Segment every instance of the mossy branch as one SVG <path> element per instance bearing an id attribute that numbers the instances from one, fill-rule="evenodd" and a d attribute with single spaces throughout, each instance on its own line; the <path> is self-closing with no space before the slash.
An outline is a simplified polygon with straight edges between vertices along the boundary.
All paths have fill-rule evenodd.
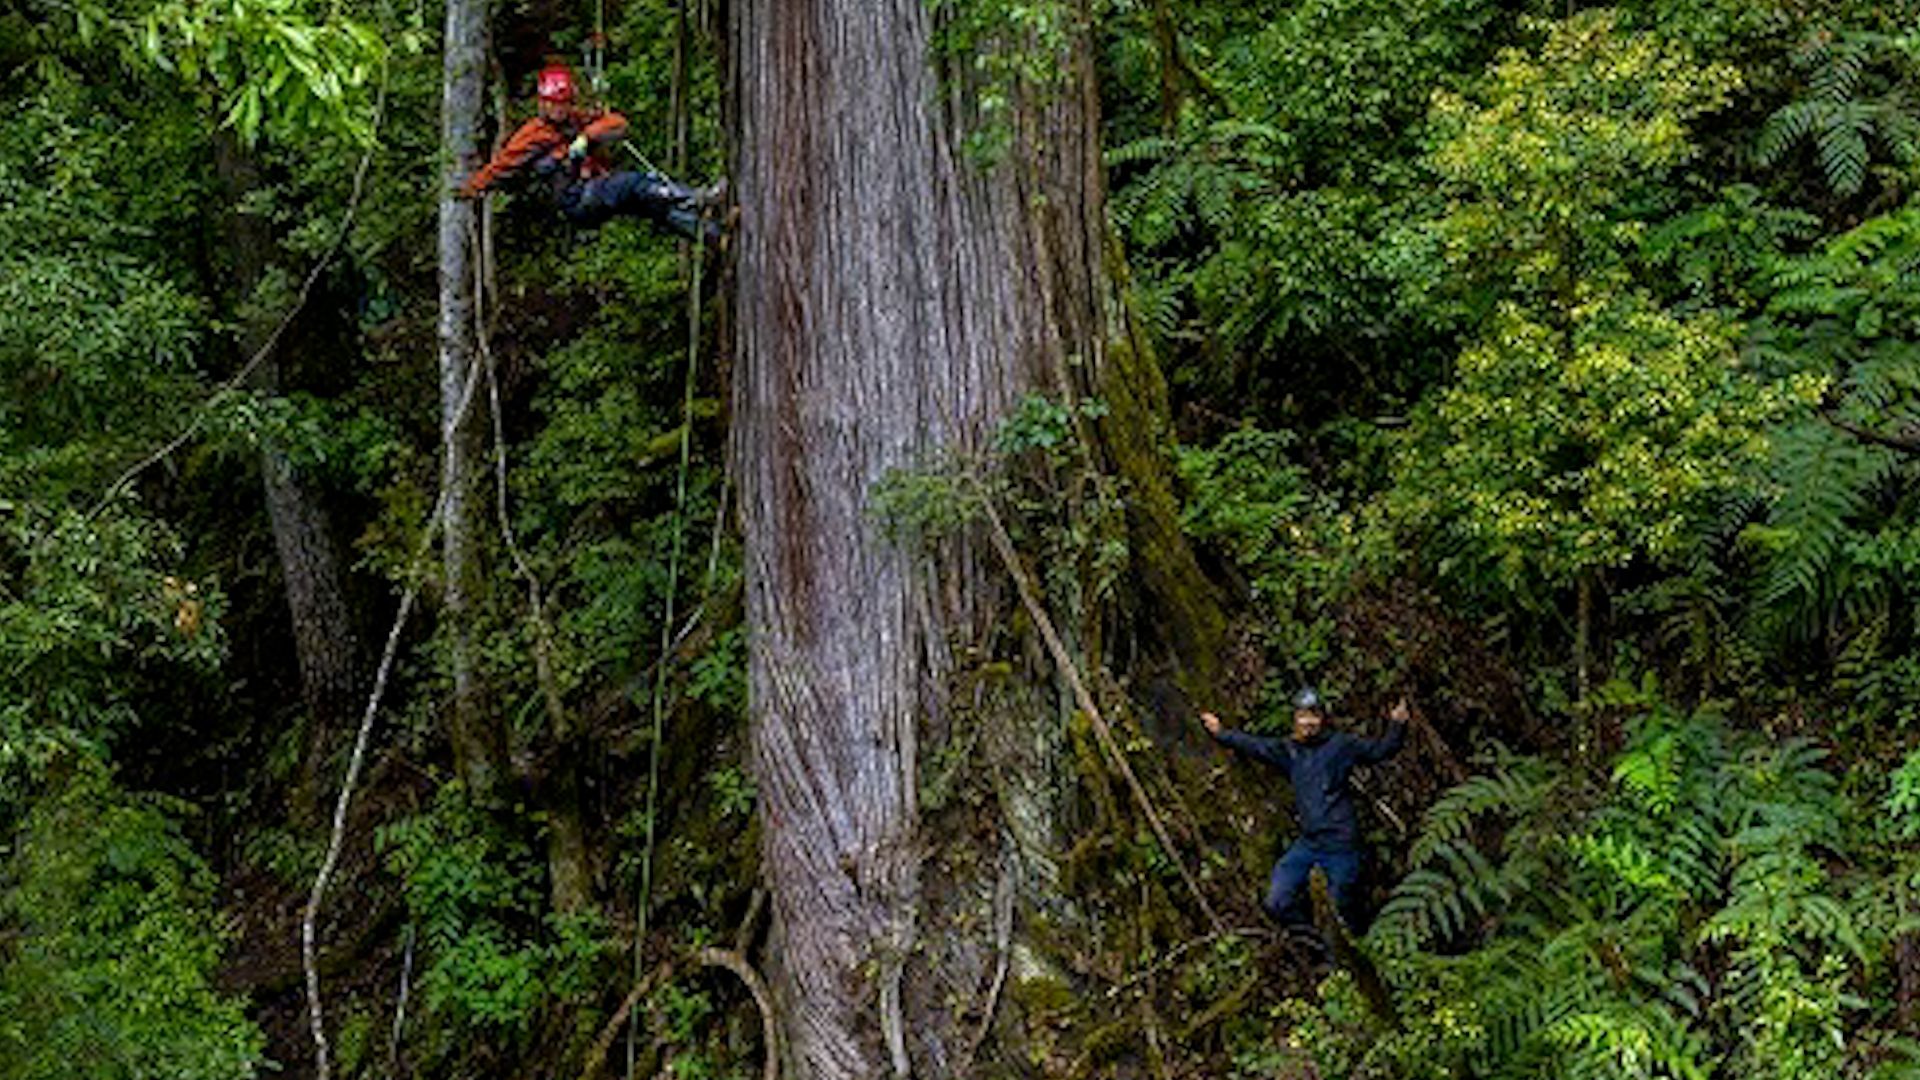
<path id="1" fill-rule="evenodd" d="M 1051 656 L 1104 749 L 1118 770 L 1170 862 L 1175 866 L 1205 918 L 1216 932 L 1226 928 L 1176 848 L 1158 811 L 1127 760 L 1102 712 L 1094 701 L 1063 642 L 991 499 L 982 499 L 981 508 L 993 547 L 1015 582 L 1021 601 L 1038 629 Z"/>

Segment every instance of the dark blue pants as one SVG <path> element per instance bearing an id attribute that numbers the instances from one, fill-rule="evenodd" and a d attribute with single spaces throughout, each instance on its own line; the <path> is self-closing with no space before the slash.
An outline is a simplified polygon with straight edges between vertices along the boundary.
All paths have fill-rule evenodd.
<path id="1" fill-rule="evenodd" d="M 1316 865 L 1322 869 L 1327 879 L 1331 899 L 1342 919 L 1351 927 L 1358 927 L 1357 906 L 1360 896 L 1359 884 L 1362 870 L 1362 853 L 1357 849 L 1317 850 L 1302 840 L 1295 842 L 1273 867 L 1268 891 L 1262 906 L 1271 917 L 1288 924 L 1310 924 L 1312 920 L 1308 884 L 1311 872 Z"/>
<path id="2" fill-rule="evenodd" d="M 584 181 L 571 188 L 561 199 L 560 206 L 563 213 L 577 225 L 595 227 L 616 216 L 637 216 L 690 239 L 698 236 L 702 223 L 694 203 L 695 191 L 656 174 L 622 171 Z M 708 221 L 705 226 L 709 243 L 718 240 L 720 231 L 717 224 Z"/>

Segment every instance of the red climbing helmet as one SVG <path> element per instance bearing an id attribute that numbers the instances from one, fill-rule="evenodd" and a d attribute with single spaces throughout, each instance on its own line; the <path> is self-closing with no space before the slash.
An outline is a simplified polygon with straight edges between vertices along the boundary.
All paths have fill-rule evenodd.
<path id="1" fill-rule="evenodd" d="M 537 98 L 543 103 L 564 104 L 571 103 L 575 96 L 575 81 L 571 69 L 564 64 L 551 62 L 539 71 L 536 83 Z"/>

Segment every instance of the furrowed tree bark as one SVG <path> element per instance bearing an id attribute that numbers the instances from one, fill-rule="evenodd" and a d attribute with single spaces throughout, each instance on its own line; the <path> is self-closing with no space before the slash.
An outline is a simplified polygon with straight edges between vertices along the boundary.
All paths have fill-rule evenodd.
<path id="1" fill-rule="evenodd" d="M 1207 585 L 1180 533 L 1155 440 L 1165 399 L 1150 352 L 1133 346 L 1110 272 L 1086 12 L 1079 0 L 1066 5 L 1067 43 L 1046 59 L 1062 73 L 1045 86 L 1018 88 L 1005 159 L 988 168 L 965 159 L 963 138 L 982 125 L 968 56 L 947 57 L 948 79 L 929 61 L 934 15 L 924 0 L 743 0 L 731 13 L 738 225 L 734 455 L 746 547 L 753 752 L 762 795 L 764 865 L 775 909 L 769 977 L 785 1031 L 790 1077 L 950 1076 L 967 1068 L 991 1015 L 1010 949 L 1029 975 L 1033 955 L 1022 930 L 996 934 L 995 895 L 1016 887 L 1028 908 L 1048 892 L 1066 808 L 1064 714 L 1038 644 L 1007 633 L 1010 590 L 982 535 L 962 535 L 921 553 L 885 541 L 867 509 L 870 489 L 889 469 L 927 466 L 938 449 L 981 452 L 998 420 L 1025 394 L 1114 397 L 1115 413 L 1088 435 L 1118 473 L 1144 493 L 1128 522 L 1154 609 L 1163 596 L 1181 605 L 1174 631 L 1205 647 Z M 921 746 L 977 737 L 998 818 L 923 828 Z M 1010 649 L 1008 677 L 980 677 L 975 666 Z"/>
<path id="2" fill-rule="evenodd" d="M 441 612 L 453 693 L 448 730 L 458 775 L 475 795 L 488 793 L 505 775 L 506 752 L 502 733 L 487 707 L 476 666 L 476 634 L 481 584 L 479 533 L 487 514 L 481 487 L 484 462 L 479 407 L 460 412 L 477 349 L 473 287 L 478 205 L 452 196 L 461 181 L 479 165 L 487 67 L 486 0 L 447 0 L 444 43 L 442 152 L 449 169 L 441 190 L 438 242 L 439 293 L 438 358 L 442 413 L 442 483 L 447 500 L 442 549 L 444 579 Z"/>
<path id="3" fill-rule="evenodd" d="M 366 658 L 346 584 L 346 570 L 323 493 L 296 468 L 281 440 L 270 435 L 260 442 L 260 468 L 266 505 L 277 552 L 307 721 L 299 774 L 291 796 L 295 816 L 308 820 L 318 813 L 317 771 L 333 733 L 343 730 L 356 719 Z M 258 165 L 232 132 L 223 130 L 215 136 L 215 168 L 230 208 L 222 224 L 233 257 L 235 308 L 240 320 L 239 355 L 246 359 L 260 350 L 272 328 L 269 322 L 245 312 L 246 304 L 269 273 L 277 247 L 269 222 L 243 210 L 245 196 L 261 188 Z M 268 395 L 281 393 L 284 381 L 281 353 L 298 347 L 301 335 L 292 335 L 255 367 L 249 386 Z"/>

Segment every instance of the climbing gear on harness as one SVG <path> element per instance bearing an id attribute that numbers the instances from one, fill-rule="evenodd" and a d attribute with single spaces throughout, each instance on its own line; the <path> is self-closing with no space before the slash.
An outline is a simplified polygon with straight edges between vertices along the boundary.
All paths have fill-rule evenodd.
<path id="1" fill-rule="evenodd" d="M 596 0 L 594 29 L 583 42 L 583 60 L 588 76 L 590 89 L 597 95 L 605 91 L 605 48 L 607 40 L 605 26 L 605 0 Z"/>
<path id="2" fill-rule="evenodd" d="M 590 148 L 590 141 L 585 134 L 579 134 L 570 142 L 568 150 L 568 157 L 570 161 L 579 162 L 587 156 Z"/>
<path id="3" fill-rule="evenodd" d="M 582 47 L 582 59 L 589 89 L 593 94 L 598 95 L 604 92 L 606 84 L 605 73 L 605 49 L 606 39 L 603 33 L 596 31 L 586 38 Z"/>

